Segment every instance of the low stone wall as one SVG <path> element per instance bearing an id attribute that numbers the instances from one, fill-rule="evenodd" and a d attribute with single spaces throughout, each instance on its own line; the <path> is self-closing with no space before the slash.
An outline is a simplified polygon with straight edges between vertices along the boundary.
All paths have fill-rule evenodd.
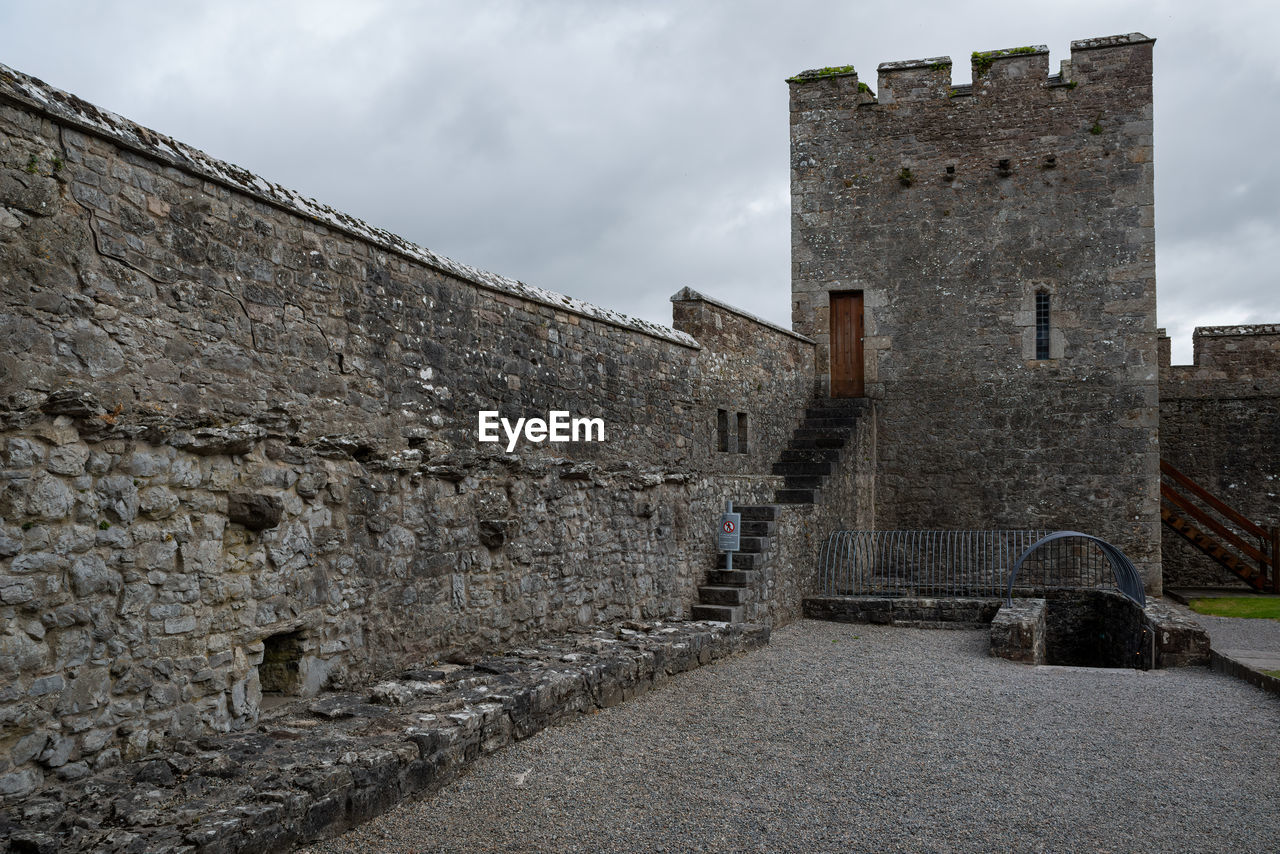
<path id="1" fill-rule="evenodd" d="M 1223 673 L 1243 680 L 1267 692 L 1280 696 L 1280 679 L 1270 675 L 1233 658 L 1215 650 L 1210 652 L 1210 665 L 1215 672 Z"/>
<path id="2" fill-rule="evenodd" d="M 1046 603 L 1044 599 L 1019 599 L 1010 604 L 1004 604 L 991 622 L 990 637 L 990 655 L 1030 664 L 1044 664 L 1046 660 Z"/>
<path id="3" fill-rule="evenodd" d="M 1206 631 L 1191 618 L 1161 602 L 1148 602 L 1145 609 L 1146 620 L 1155 638 L 1155 667 L 1160 668 L 1194 665 L 1205 665 L 1210 663 L 1210 640 Z"/>
<path id="4" fill-rule="evenodd" d="M 440 788 L 476 758 L 586 712 L 609 707 L 663 684 L 673 675 L 767 643 L 770 629 L 754 625 L 688 622 L 642 624 L 632 622 L 611 629 L 572 634 L 464 665 L 423 663 L 362 693 L 331 694 L 281 710 L 252 732 L 182 741 L 172 753 L 156 754 L 79 781 L 0 812 L 0 837 L 10 839 L 9 850 L 40 852 L 184 851 L 203 854 L 278 851 L 333 835 L 385 811 L 402 798 Z"/>
<path id="5" fill-rule="evenodd" d="M 991 655 L 1031 664 L 1114 667 L 1146 669 L 1208 664 L 1209 660 L 1209 640 L 1206 631 L 1188 617 L 1160 602 L 1149 602 L 1144 608 L 1117 591 L 1103 590 L 1060 591 L 1045 599 L 1019 599 L 1002 606 L 991 623 Z"/>
<path id="6" fill-rule="evenodd" d="M 967 628 L 980 627 L 990 623 L 1000 609 L 1000 599 L 966 599 L 843 596 L 822 596 L 803 599 L 803 615 L 808 618 L 839 622 L 864 623 L 929 628 Z"/>

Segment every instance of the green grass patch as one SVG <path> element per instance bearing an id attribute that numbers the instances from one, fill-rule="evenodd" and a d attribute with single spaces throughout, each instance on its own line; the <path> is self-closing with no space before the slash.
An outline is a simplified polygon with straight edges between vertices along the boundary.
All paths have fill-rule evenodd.
<path id="1" fill-rule="evenodd" d="M 1266 675 L 1275 678 L 1280 678 L 1280 670 L 1270 670 L 1262 672 Z"/>
<path id="2" fill-rule="evenodd" d="M 1216 616 L 1280 620 L 1280 597 L 1209 597 L 1190 600 L 1190 608 L 1199 613 Z"/>

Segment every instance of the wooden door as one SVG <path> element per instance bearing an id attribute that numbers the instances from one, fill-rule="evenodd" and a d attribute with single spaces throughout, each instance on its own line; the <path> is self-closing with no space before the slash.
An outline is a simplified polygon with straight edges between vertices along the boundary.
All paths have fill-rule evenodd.
<path id="1" fill-rule="evenodd" d="M 864 397 L 863 356 L 863 293 L 859 292 L 830 293 L 830 327 L 831 397 Z"/>

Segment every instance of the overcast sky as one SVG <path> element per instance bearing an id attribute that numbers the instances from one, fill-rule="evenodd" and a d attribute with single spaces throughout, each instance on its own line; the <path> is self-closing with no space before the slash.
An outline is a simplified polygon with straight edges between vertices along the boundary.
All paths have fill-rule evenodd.
<path id="1" fill-rule="evenodd" d="M 0 0 L 0 62 L 466 263 L 669 325 L 669 296 L 685 284 L 789 327 L 788 76 L 803 69 L 851 63 L 873 87 L 880 62 L 950 54 L 958 82 L 967 82 L 970 51 L 1047 43 L 1055 71 L 1073 39 L 1139 31 L 1155 38 L 1155 119 L 1159 321 L 1174 337 L 1175 362 L 1189 362 L 1193 326 L 1280 321 L 1277 270 L 1280 264 L 1280 3 L 1268 2 L 1139 2 L 1079 0 L 1068 2 L 803 2 L 384 2 L 313 0 L 294 2 L 23 2 Z"/>

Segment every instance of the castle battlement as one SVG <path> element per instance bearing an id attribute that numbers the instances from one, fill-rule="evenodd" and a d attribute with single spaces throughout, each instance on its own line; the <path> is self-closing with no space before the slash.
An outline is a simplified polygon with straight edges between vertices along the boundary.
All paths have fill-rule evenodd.
<path id="1" fill-rule="evenodd" d="M 974 53 L 972 86 L 954 85 L 952 60 L 944 56 L 880 64 L 875 93 L 847 66 L 809 71 L 790 80 L 793 329 L 815 341 L 819 387 L 837 396 L 862 386 L 876 407 L 875 523 L 881 529 L 1031 524 L 1101 532 L 1146 570 L 1152 590 L 1159 584 L 1158 434 L 1150 39 L 1138 34 L 1080 41 L 1060 72 L 1051 76 L 1048 47 L 1037 45 Z M 994 468 L 990 449 L 999 447 L 999 487 L 975 489 Z M 1043 475 L 1056 465 L 1072 472 L 1065 481 Z"/>
<path id="2" fill-rule="evenodd" d="M 1071 59 L 1062 61 L 1057 73 L 1050 74 L 1050 50 L 1045 44 L 974 52 L 971 57 L 972 84 L 952 83 L 952 57 L 944 56 L 881 63 L 877 68 L 878 83 L 875 92 L 859 80 L 853 66 L 808 70 L 790 78 L 793 100 L 825 99 L 847 93 L 851 104 L 887 106 L 916 101 L 944 101 L 967 97 L 990 98 L 1008 96 L 1016 92 L 1072 90 L 1079 86 L 1123 77 L 1126 69 L 1134 63 L 1138 50 L 1149 58 L 1149 47 L 1155 40 L 1137 32 L 1129 34 L 1078 40 L 1071 42 Z"/>

